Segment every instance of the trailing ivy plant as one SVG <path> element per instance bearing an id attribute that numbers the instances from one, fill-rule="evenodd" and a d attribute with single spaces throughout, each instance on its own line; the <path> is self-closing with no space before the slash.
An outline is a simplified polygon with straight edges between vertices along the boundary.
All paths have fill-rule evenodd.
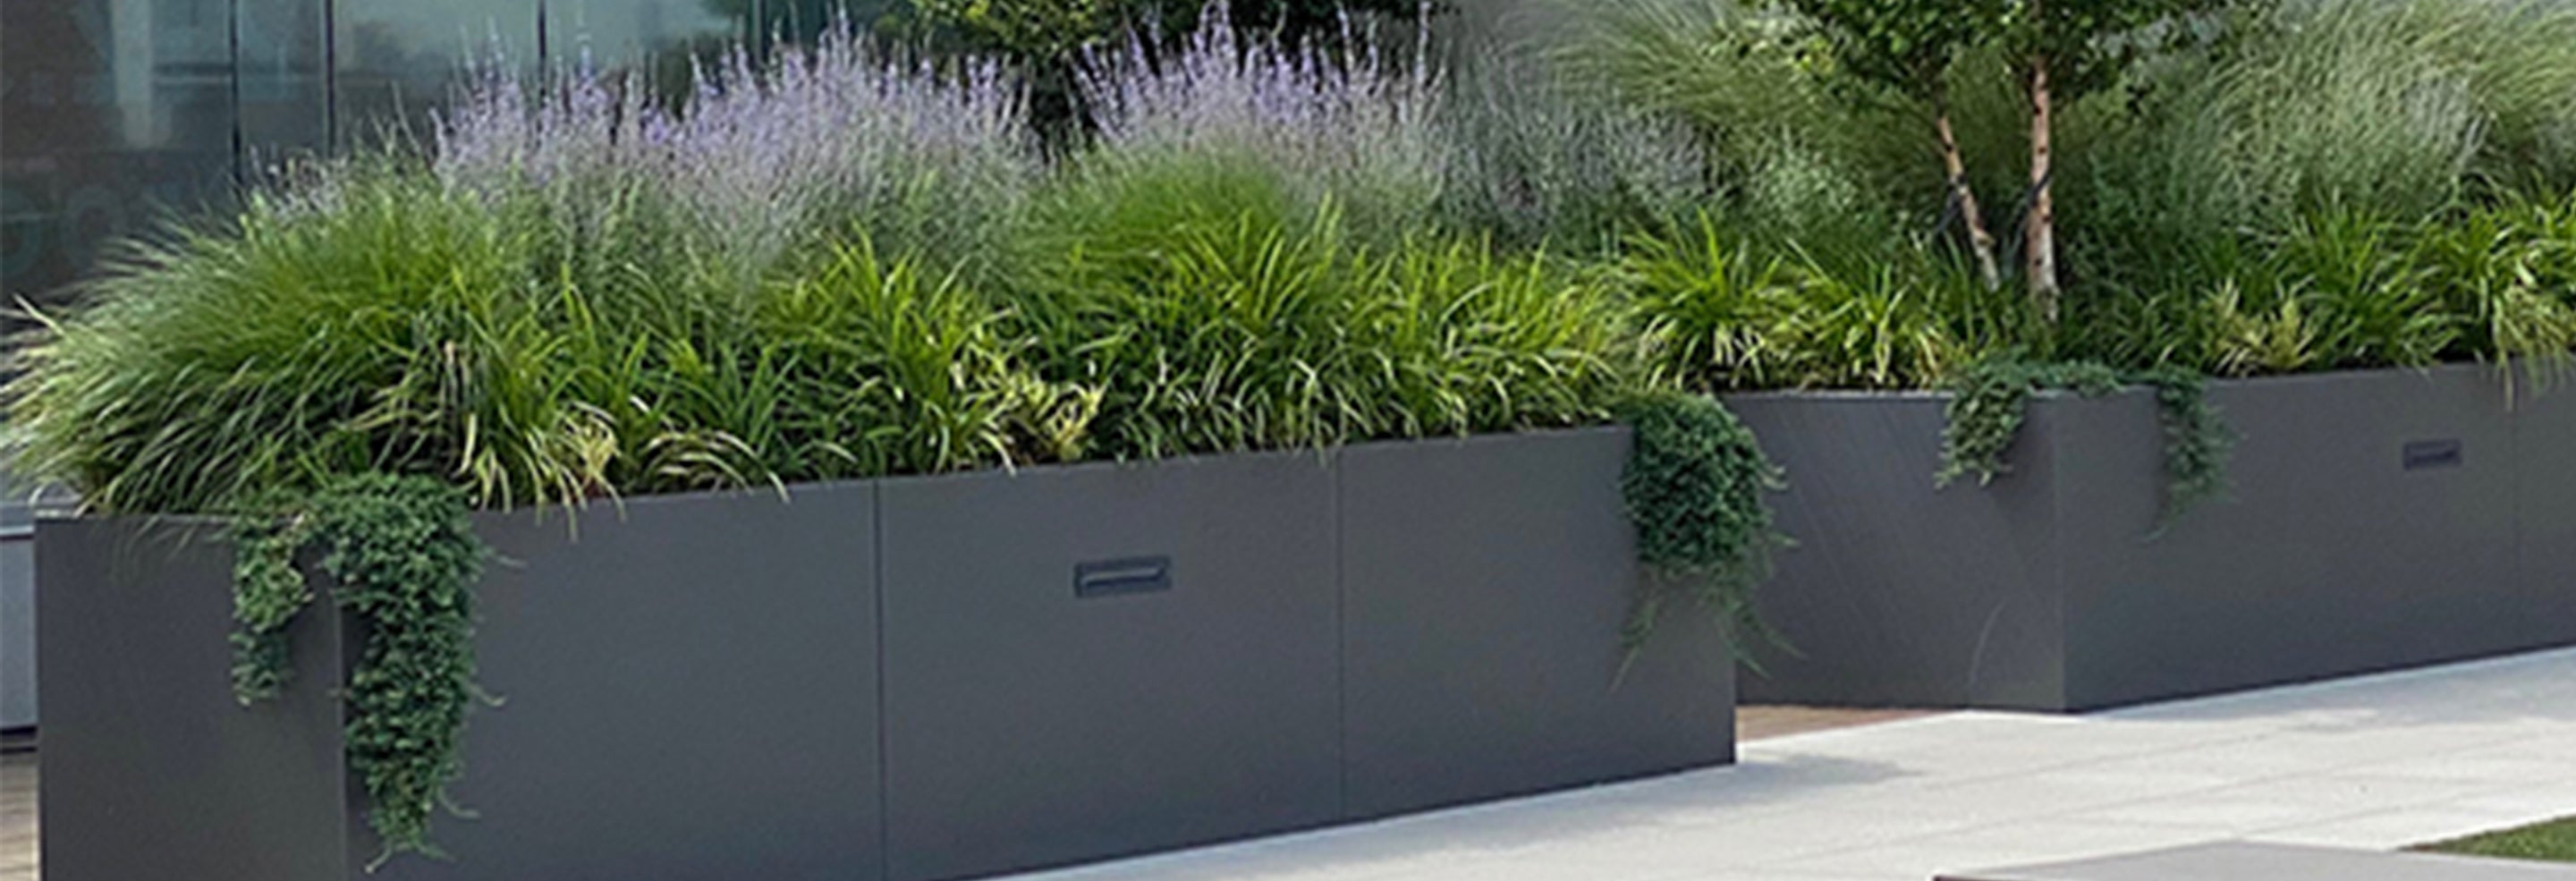
<path id="1" fill-rule="evenodd" d="M 2004 457 L 2025 419 L 2029 397 L 2044 390 L 2065 390 L 2087 397 L 2104 397 L 2126 384 L 2145 384 L 2155 389 L 2163 440 L 2165 495 L 2159 516 L 2159 529 L 2171 523 L 2190 507 L 2222 491 L 2233 436 L 2206 400 L 2204 379 L 2196 372 L 2170 367 L 2124 373 L 2093 362 L 2034 362 L 2011 358 L 1996 358 L 1976 363 L 1952 381 L 1944 438 L 1943 463 L 1935 479 L 1943 487 L 1972 474 L 1982 486 L 2011 469 Z"/>
<path id="2" fill-rule="evenodd" d="M 2121 382 L 2117 372 L 2103 365 L 2087 362 L 2045 363 L 1998 357 L 1978 362 L 1959 374 L 1951 383 L 1954 395 L 1947 407 L 1942 468 L 1936 473 L 1937 484 L 1945 486 L 1973 473 L 1982 486 L 2011 469 L 2004 457 L 2026 418 L 2028 398 L 2041 390 L 2063 389 L 2094 398 L 2116 392 Z"/>
<path id="3" fill-rule="evenodd" d="M 315 598 L 298 558 L 312 561 L 332 581 L 334 605 L 365 620 L 363 656 L 346 683 L 348 759 L 371 797 L 370 824 L 385 847 L 370 868 L 403 851 L 444 856 L 429 839 L 430 818 L 441 806 L 453 809 L 444 789 L 460 773 L 459 745 L 468 705 L 475 699 L 472 589 L 488 551 L 471 530 L 465 493 L 431 478 L 370 473 L 341 478 L 268 514 L 237 523 L 234 686 L 245 705 L 277 694 L 291 670 L 288 627 Z"/>
<path id="4" fill-rule="evenodd" d="M 1782 472 L 1763 454 L 1753 433 L 1712 398 L 1669 392 L 1638 399 L 1623 407 L 1622 420 L 1633 427 L 1635 441 L 1622 483 L 1627 512 L 1636 528 L 1639 559 L 1650 574 L 1622 635 L 1627 662 L 1633 662 L 1652 633 L 1666 605 L 1677 598 L 1692 601 L 1715 614 L 1728 630 L 1736 657 L 1759 668 L 1746 647 L 1756 641 L 1777 645 L 1783 642 L 1761 619 L 1753 600 L 1758 584 L 1770 574 L 1770 551 L 1786 542 L 1776 530 L 1764 494 L 1786 488 Z"/>

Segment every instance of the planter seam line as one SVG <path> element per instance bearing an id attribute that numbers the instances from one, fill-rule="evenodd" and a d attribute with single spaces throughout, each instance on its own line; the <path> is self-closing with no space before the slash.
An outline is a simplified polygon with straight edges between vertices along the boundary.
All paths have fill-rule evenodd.
<path id="1" fill-rule="evenodd" d="M 887 699 L 887 645 L 884 576 L 886 555 L 883 537 L 885 519 L 882 504 L 882 482 L 872 482 L 868 489 L 871 533 L 868 584 L 873 615 L 875 666 L 874 692 L 877 784 L 874 788 L 878 811 L 876 818 L 876 861 L 879 868 L 877 879 L 892 878 L 890 775 Z"/>
<path id="2" fill-rule="evenodd" d="M 1346 561 L 1348 539 L 1347 528 L 1345 483 L 1347 472 L 1341 455 L 1335 452 L 1324 464 L 1330 472 L 1333 564 L 1335 644 L 1333 662 L 1335 681 L 1335 768 L 1336 772 L 1335 815 L 1345 822 L 1354 818 L 1348 789 L 1351 770 L 1348 669 L 1351 653 L 1347 629 L 1349 597 Z"/>
<path id="3" fill-rule="evenodd" d="M 2047 560 L 2045 595 L 2054 599 L 2056 623 L 2054 630 L 2061 648 L 2057 654 L 2056 711 L 2065 713 L 2076 705 L 2074 674 L 2062 648 L 2069 638 L 2069 609 L 2073 604 L 2069 593 L 2072 582 L 2067 573 L 2067 544 L 2064 512 L 2066 508 L 2064 496 L 2066 479 L 2071 472 L 2066 468 L 2061 443 L 2063 429 L 2057 417 L 2047 420 L 2048 489 Z"/>

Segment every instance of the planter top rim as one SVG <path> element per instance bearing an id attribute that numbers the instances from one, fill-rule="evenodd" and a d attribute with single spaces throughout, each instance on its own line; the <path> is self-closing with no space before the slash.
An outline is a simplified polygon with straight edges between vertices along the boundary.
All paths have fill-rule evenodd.
<path id="1" fill-rule="evenodd" d="M 890 475 L 881 477 L 598 498 L 573 507 L 550 504 L 476 510 L 476 516 L 536 517 L 540 522 L 559 517 L 614 516 L 629 506 L 671 504 L 702 500 L 765 497 L 793 500 L 801 495 L 866 490 L 885 484 L 1190 466 L 1250 459 L 1306 459 L 1322 465 L 1345 451 L 1397 447 L 1466 447 L 1533 438 L 1617 434 L 1630 430 L 1624 425 L 1611 423 L 1585 426 L 1358 442 L 1331 446 L 1198 454 L 1152 459 L 1096 460 L 927 474 Z M 195 528 L 215 528 L 228 525 L 228 518 L 201 514 L 102 514 L 81 511 L 73 501 L 66 507 L 36 510 L 37 524 L 114 520 L 142 520 L 158 525 Z"/>
<path id="2" fill-rule="evenodd" d="M 2208 382 L 2214 387 L 2308 384 L 2409 376 L 2426 378 L 2465 373 L 2498 373 L 2504 367 L 2494 362 L 2455 362 L 2422 367 L 2400 367 L 2340 370 L 2242 377 L 2209 377 Z M 1779 389 L 1725 393 L 1718 397 L 1725 402 L 1743 401 L 1750 402 L 1792 400 L 1859 401 L 1875 400 L 1898 401 L 1946 401 L 1956 396 L 1953 391 L 1938 389 L 1863 390 L 1859 389 L 1818 388 L 1814 389 Z M 2044 389 L 2034 394 L 2042 399 L 2082 397 L 2064 389 Z M 2148 392 L 2148 386 L 2124 385 L 2116 394 L 2123 395 Z M 2528 382 L 2531 367 L 2515 365 Z"/>

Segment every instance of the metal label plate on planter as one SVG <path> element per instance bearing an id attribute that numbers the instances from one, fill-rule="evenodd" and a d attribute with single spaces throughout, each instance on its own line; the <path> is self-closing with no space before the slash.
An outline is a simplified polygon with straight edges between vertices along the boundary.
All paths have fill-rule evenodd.
<path id="1" fill-rule="evenodd" d="M 2412 471 L 2456 468 L 2464 464 L 2464 451 L 2462 441 L 2455 439 L 2438 440 L 2406 443 L 2403 449 L 2403 470 Z"/>
<path id="2" fill-rule="evenodd" d="M 1171 589 L 1170 558 L 1165 556 L 1114 559 L 1077 564 L 1075 574 L 1075 594 L 1077 598 L 1099 598 L 1164 592 Z"/>

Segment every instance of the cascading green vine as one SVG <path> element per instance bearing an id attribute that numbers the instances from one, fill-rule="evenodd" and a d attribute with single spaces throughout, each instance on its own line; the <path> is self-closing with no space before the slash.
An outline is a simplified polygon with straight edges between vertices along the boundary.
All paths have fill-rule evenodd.
<path id="1" fill-rule="evenodd" d="M 346 753 L 371 799 L 370 824 L 385 847 L 376 864 L 403 851 L 441 855 L 428 836 L 431 816 L 449 803 L 444 789 L 460 772 L 459 748 L 466 712 L 475 699 L 472 589 L 488 551 L 471 530 L 468 501 L 460 490 L 429 478 L 366 473 L 341 479 L 273 514 L 246 520 L 234 528 L 237 545 L 234 686 L 245 704 L 276 694 L 292 669 L 287 628 L 314 597 L 297 557 L 310 547 L 320 571 L 331 578 L 335 604 L 367 623 L 363 655 L 347 681 Z"/>
<path id="2" fill-rule="evenodd" d="M 1967 475 L 1975 475 L 1980 486 L 2011 470 L 2004 457 L 2026 418 L 2028 398 L 2045 389 L 2065 389 L 2093 398 L 2116 392 L 2120 384 L 2120 374 L 2105 366 L 2087 362 L 2038 363 L 2009 359 L 1991 359 L 1972 365 L 1954 380 L 1944 436 L 1943 465 L 1936 475 L 1936 482 L 1944 487 Z"/>
<path id="3" fill-rule="evenodd" d="M 2130 382 L 2155 388 L 2163 441 L 2165 495 L 2159 516 L 2160 530 L 2196 504 L 2223 491 L 2232 435 L 2206 398 L 2204 377 L 2195 372 L 2169 367 L 2124 373 L 2100 364 L 2087 362 L 2038 363 L 2006 358 L 1986 360 L 1971 367 L 1950 383 L 1954 396 L 1948 406 L 1942 465 L 1935 479 L 1943 487 L 1971 474 L 1983 486 L 2010 469 L 2004 457 L 2025 419 L 2029 397 L 2044 390 L 2067 390 L 2086 397 L 2104 397 Z"/>
<path id="4" fill-rule="evenodd" d="M 1650 575 L 1622 634 L 1628 660 L 1633 661 L 1652 633 L 1666 605 L 1676 599 L 1692 601 L 1715 614 L 1728 629 L 1738 659 L 1756 664 L 1748 649 L 1754 642 L 1781 645 L 1780 637 L 1763 622 L 1754 601 L 1755 590 L 1770 571 L 1770 552 L 1786 542 L 1776 529 L 1764 494 L 1786 488 L 1783 473 L 1763 454 L 1753 433 L 1717 402 L 1704 396 L 1667 393 L 1642 398 L 1622 408 L 1622 420 L 1634 428 L 1635 442 L 1622 482 L 1627 512 L 1636 528 L 1639 559 Z"/>
<path id="5" fill-rule="evenodd" d="M 2167 366 L 2138 374 L 2138 380 L 2155 387 L 2163 435 L 2163 457 L 2166 480 L 2165 497 L 2160 513 L 2160 530 L 2196 504 L 2223 493 L 2227 483 L 2226 472 L 2235 437 L 2207 399 L 2205 377 L 2199 372 Z"/>

